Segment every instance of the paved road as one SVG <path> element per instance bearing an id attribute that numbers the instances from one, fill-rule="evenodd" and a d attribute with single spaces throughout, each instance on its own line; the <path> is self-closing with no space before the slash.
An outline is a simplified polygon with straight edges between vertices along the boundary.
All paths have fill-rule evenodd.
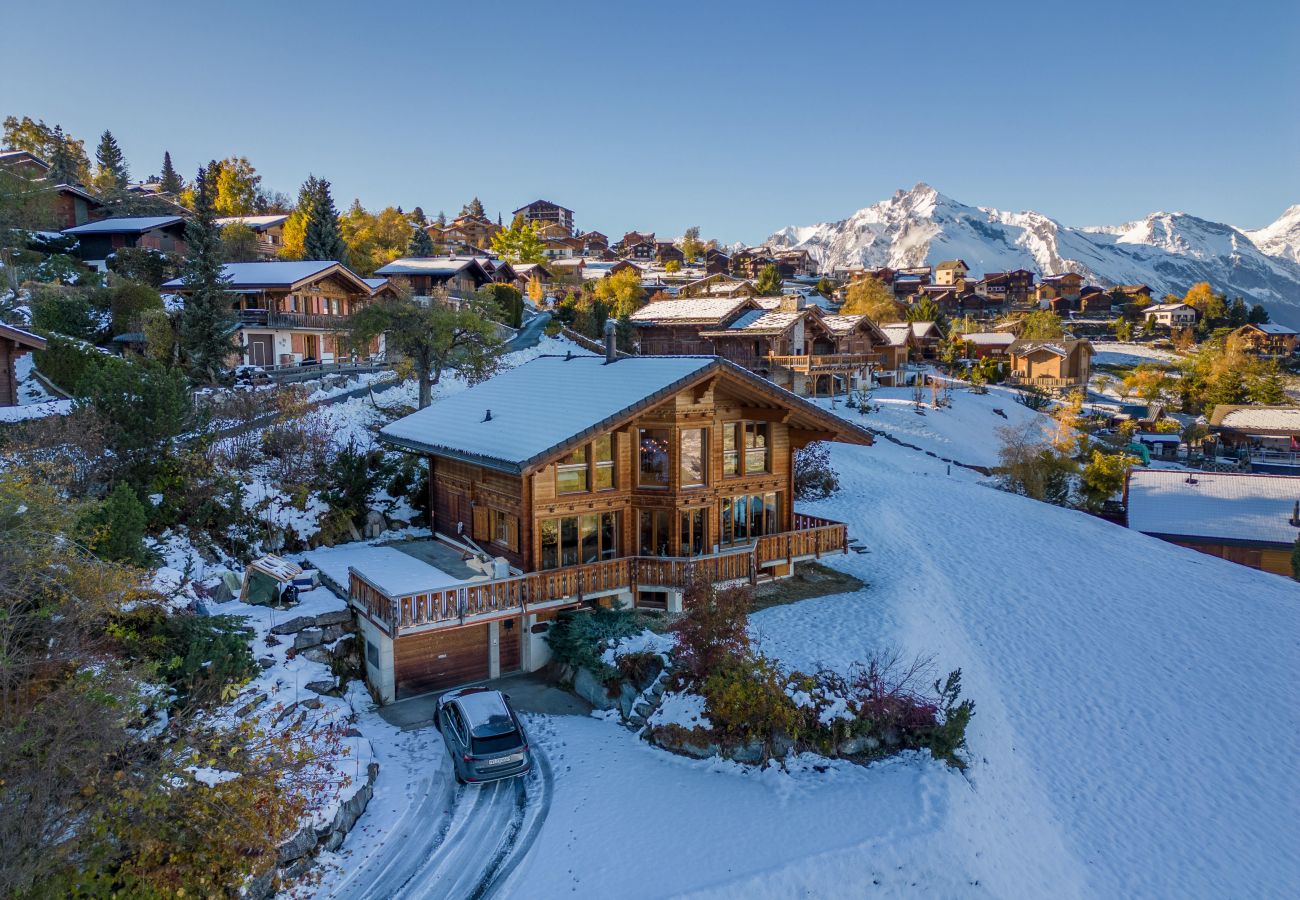
<path id="1" fill-rule="evenodd" d="M 552 319 L 552 314 L 548 311 L 541 311 L 524 323 L 514 337 L 507 341 L 508 350 L 512 352 L 533 347 L 537 345 L 544 333 L 545 326 Z"/>

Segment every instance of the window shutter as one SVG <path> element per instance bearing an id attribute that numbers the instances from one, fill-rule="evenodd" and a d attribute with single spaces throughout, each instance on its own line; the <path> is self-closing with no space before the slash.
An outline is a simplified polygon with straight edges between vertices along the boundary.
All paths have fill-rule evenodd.
<path id="1" fill-rule="evenodd" d="M 518 517 L 510 515 L 507 520 L 508 546 L 514 552 L 519 552 L 520 548 L 520 522 Z"/>
<path id="2" fill-rule="evenodd" d="M 305 335 L 300 333 L 293 333 L 291 336 L 291 348 L 293 353 L 301 354 L 305 353 Z"/>
<path id="3" fill-rule="evenodd" d="M 477 505 L 473 507 L 473 538 L 477 541 L 483 541 L 490 540 L 488 508 L 484 506 Z"/>

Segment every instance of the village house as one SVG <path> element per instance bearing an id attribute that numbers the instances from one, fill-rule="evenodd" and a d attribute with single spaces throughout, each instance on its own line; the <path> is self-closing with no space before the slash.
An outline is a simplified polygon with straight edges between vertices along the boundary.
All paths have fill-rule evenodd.
<path id="1" fill-rule="evenodd" d="M 68 229 L 85 223 L 98 216 L 103 208 L 102 201 L 79 186 L 67 184 L 52 184 L 46 181 L 50 167 L 43 159 L 27 151 L 19 150 L 0 151 L 0 168 L 9 173 L 31 181 L 36 189 L 51 192 L 53 197 L 49 214 L 51 218 L 41 226 L 56 230 Z"/>
<path id="2" fill-rule="evenodd" d="M 552 202 L 538 199 L 513 211 L 512 216 L 522 216 L 525 223 L 543 227 L 549 224 L 557 225 L 570 237 L 574 231 L 574 215 L 573 211 Z"/>
<path id="3" fill-rule="evenodd" d="M 1141 310 L 1141 314 L 1145 320 L 1152 321 L 1155 325 L 1170 328 L 1195 326 L 1198 315 L 1195 308 L 1185 303 L 1176 302 L 1151 305 Z"/>
<path id="4" fill-rule="evenodd" d="M 625 244 L 621 255 L 627 259 L 645 263 L 652 262 L 656 259 L 658 244 L 652 239 L 638 241 L 631 244 Z"/>
<path id="5" fill-rule="evenodd" d="M 140 216 L 107 218 L 64 229 L 62 233 L 77 237 L 79 244 L 76 255 L 85 262 L 102 264 L 115 250 L 136 247 L 164 252 L 185 253 L 187 248 L 185 237 L 185 219 L 180 216 Z"/>
<path id="6" fill-rule="evenodd" d="M 764 311 L 755 299 L 744 295 L 715 297 L 705 296 L 652 301 L 632 313 L 630 320 L 635 330 L 639 353 L 646 356 L 714 354 L 714 344 L 702 335 L 703 331 L 722 329 L 748 311 Z"/>
<path id="7" fill-rule="evenodd" d="M 1116 285 L 1110 288 L 1110 293 L 1124 302 L 1134 303 L 1140 306 L 1145 306 L 1151 302 L 1152 290 L 1147 284 L 1127 284 L 1125 285 Z"/>
<path id="8" fill-rule="evenodd" d="M 1208 426 L 1211 437 L 1219 444 L 1218 454 L 1248 460 L 1252 471 L 1278 472 L 1300 475 L 1300 406 L 1267 406 L 1219 404 L 1214 407 L 1209 416 Z"/>
<path id="9" fill-rule="evenodd" d="M 874 363 L 873 374 L 876 381 L 885 386 L 901 386 L 906 384 L 908 379 L 907 366 L 917 355 L 916 339 L 909 323 L 897 323 L 879 326 L 886 341 L 878 349 Z"/>
<path id="10" fill-rule="evenodd" d="M 763 268 L 776 263 L 773 256 L 762 248 L 746 248 L 732 254 L 731 258 L 732 268 L 732 274 L 749 279 L 757 279 Z"/>
<path id="11" fill-rule="evenodd" d="M 1086 387 L 1090 376 L 1090 366 L 1094 350 L 1091 343 L 1085 339 L 1060 338 L 1047 340 L 1016 339 L 1007 348 L 1011 369 L 1009 380 L 1012 384 L 1032 386 L 1049 391 L 1064 391 Z"/>
<path id="12" fill-rule="evenodd" d="M 1292 576 L 1291 553 L 1300 530 L 1297 506 L 1300 501 L 1300 477 L 1236 473 L 1200 472 L 1134 468 L 1128 472 L 1124 494 L 1128 527 L 1154 537 L 1238 564 L 1288 577 Z"/>
<path id="13" fill-rule="evenodd" d="M 236 224 L 245 226 L 252 230 L 257 239 L 256 252 L 263 259 L 275 259 L 283 248 L 283 228 L 289 217 L 287 214 L 223 217 L 215 220 L 217 225 L 222 228 Z"/>
<path id="14" fill-rule="evenodd" d="M 1041 303 L 1055 299 L 1062 299 L 1070 303 L 1074 303 L 1078 301 L 1084 285 L 1084 277 L 1076 273 L 1068 272 L 1055 275 L 1046 275 L 1041 278 L 1035 290 L 1035 300 Z"/>
<path id="15" fill-rule="evenodd" d="M 705 272 L 710 275 L 730 273 L 732 267 L 732 261 L 730 255 L 715 247 L 711 247 L 705 250 L 704 257 Z"/>
<path id="16" fill-rule="evenodd" d="M 772 255 L 773 262 L 782 278 L 808 277 L 816 273 L 816 264 L 808 250 L 799 249 L 775 250 Z"/>
<path id="17" fill-rule="evenodd" d="M 1251 323 L 1242 326 L 1231 334 L 1238 339 L 1243 349 L 1257 356 L 1268 358 L 1284 358 L 1293 355 L 1296 351 L 1299 335 L 1293 330 L 1284 326 L 1272 323 L 1255 324 Z"/>
<path id="18" fill-rule="evenodd" d="M 686 262 L 685 253 L 677 246 L 671 242 L 666 242 L 660 241 L 656 243 L 656 250 L 655 257 L 657 262 L 662 265 L 672 261 L 682 264 Z"/>
<path id="19" fill-rule="evenodd" d="M 462 250 L 483 250 L 490 247 L 493 236 L 503 228 L 485 216 L 467 213 L 460 215 L 444 226 L 432 223 L 424 227 L 435 247 L 445 252 L 452 252 Z"/>
<path id="20" fill-rule="evenodd" d="M 1114 294 L 1096 286 L 1089 285 L 1082 289 L 1076 308 L 1081 312 L 1087 314 L 1106 314 L 1110 312 L 1114 303 Z"/>
<path id="21" fill-rule="evenodd" d="M 606 356 L 540 357 L 388 425 L 380 440 L 428 459 L 432 529 L 450 561 L 482 558 L 484 573 L 474 576 L 427 566 L 425 581 L 397 577 L 389 567 L 352 566 L 348 591 L 364 639 L 367 680 L 384 702 L 539 667 L 550 657 L 544 635 L 560 611 L 601 604 L 681 611 L 685 579 L 761 581 L 790 575 L 795 561 L 846 550 L 845 526 L 797 513 L 793 507 L 793 453 L 816 439 L 870 445 L 871 434 L 725 361 L 712 357 L 616 357 Z M 563 397 L 582 397 L 582 403 L 555 403 Z"/>
<path id="22" fill-rule="evenodd" d="M 678 291 L 678 296 L 683 298 L 697 296 L 757 296 L 757 290 L 753 282 L 722 273 L 714 273 L 682 285 Z"/>
<path id="23" fill-rule="evenodd" d="M 910 323 L 913 339 L 913 344 L 919 358 L 929 360 L 937 359 L 939 347 L 943 340 L 943 335 L 937 324 L 932 321 L 915 321 Z"/>
<path id="24" fill-rule="evenodd" d="M 951 286 L 964 282 L 970 269 L 963 260 L 959 259 L 941 261 L 934 267 L 934 283 L 938 285 Z"/>
<path id="25" fill-rule="evenodd" d="M 375 274 L 405 285 L 409 291 L 417 300 L 430 298 L 449 299 L 465 299 L 494 279 L 479 258 L 470 256 L 448 256 L 450 257 L 399 258 L 377 269 Z"/>
<path id="26" fill-rule="evenodd" d="M 384 337 L 375 338 L 367 348 L 350 348 L 346 335 L 353 314 L 369 302 L 376 288 L 336 261 L 266 261 L 224 264 L 222 272 L 236 318 L 239 347 L 239 363 L 269 367 L 285 367 L 315 363 L 332 363 L 375 356 L 384 353 Z M 163 284 L 162 289 L 184 296 L 191 292 L 182 277 Z"/>
<path id="27" fill-rule="evenodd" d="M 18 358 L 32 351 L 46 349 L 45 338 L 20 328 L 0 323 L 0 407 L 18 405 L 18 379 L 15 365 Z"/>
<path id="28" fill-rule="evenodd" d="M 1024 269 L 1017 269 L 1012 271 L 987 273 L 973 285 L 974 292 L 999 304 L 1022 307 L 1028 305 L 1033 295 L 1035 279 L 1034 273 Z"/>
<path id="29" fill-rule="evenodd" d="M 971 332 L 958 336 L 963 350 L 963 355 L 969 359 L 982 359 L 988 357 L 1006 357 L 1010 346 L 1016 341 L 1016 336 L 1008 332 Z"/>

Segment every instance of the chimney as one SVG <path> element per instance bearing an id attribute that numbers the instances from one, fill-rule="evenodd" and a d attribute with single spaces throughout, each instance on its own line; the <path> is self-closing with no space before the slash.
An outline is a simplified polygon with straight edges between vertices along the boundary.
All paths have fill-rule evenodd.
<path id="1" fill-rule="evenodd" d="M 779 305 L 778 309 L 783 312 L 795 312 L 806 308 L 806 299 L 803 294 L 782 294 L 779 299 Z"/>
<path id="2" fill-rule="evenodd" d="M 492 420 L 492 414 L 490 408 L 486 410 L 485 415 L 482 421 L 484 422 L 488 422 Z"/>
<path id="3" fill-rule="evenodd" d="M 615 362 L 617 359 L 617 350 L 616 325 L 613 319 L 606 319 L 604 327 L 604 336 L 606 364 Z"/>

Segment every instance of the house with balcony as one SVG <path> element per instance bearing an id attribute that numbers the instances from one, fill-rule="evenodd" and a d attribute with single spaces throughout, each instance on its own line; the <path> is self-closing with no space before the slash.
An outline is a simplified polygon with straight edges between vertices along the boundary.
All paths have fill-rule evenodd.
<path id="1" fill-rule="evenodd" d="M 427 459 L 432 529 L 436 545 L 450 562 L 475 561 L 480 574 L 427 567 L 423 579 L 399 576 L 388 564 L 350 566 L 346 586 L 363 638 L 367 679 L 381 699 L 388 701 L 542 666 L 549 657 L 544 635 L 559 613 L 599 604 L 679 611 L 688 579 L 753 583 L 789 576 L 798 561 L 847 550 L 846 526 L 801 514 L 794 509 L 793 454 L 815 440 L 870 445 L 870 433 L 717 357 L 625 357 L 594 355 L 543 356 L 384 427 L 380 441 Z"/>
<path id="2" fill-rule="evenodd" d="M 284 226 L 289 217 L 286 213 L 265 215 L 222 217 L 215 220 L 217 225 L 222 228 L 232 225 L 241 225 L 249 228 L 255 236 L 256 240 L 255 250 L 259 258 L 269 260 L 276 259 L 283 248 L 283 234 Z"/>
<path id="3" fill-rule="evenodd" d="M 1188 304 L 1177 302 L 1150 305 L 1140 311 L 1144 319 L 1152 321 L 1155 325 L 1170 328 L 1193 327 L 1196 323 L 1198 314 L 1195 308 Z"/>
<path id="4" fill-rule="evenodd" d="M 1253 471 L 1293 474 L 1300 474 L 1300 406 L 1266 406 L 1217 404 L 1210 413 L 1208 423 L 1211 436 L 1220 446 L 1218 454 L 1248 461 Z"/>
<path id="5" fill-rule="evenodd" d="M 115 250 L 134 247 L 184 254 L 187 248 L 185 237 L 185 219 L 180 216 L 135 216 L 131 217 L 114 217 L 92 221 L 63 230 L 63 234 L 74 236 L 78 239 L 77 257 L 88 263 L 102 264 Z"/>
<path id="6" fill-rule="evenodd" d="M 269 261 L 224 264 L 223 272 L 235 317 L 240 349 L 236 363 L 273 367 L 289 367 L 313 363 L 328 364 L 379 357 L 384 351 L 384 336 L 374 339 L 369 347 L 350 347 L 346 337 L 352 315 L 370 301 L 375 292 L 385 287 L 368 283 L 337 261 Z M 183 277 L 165 283 L 161 289 L 185 296 L 190 292 Z"/>
<path id="7" fill-rule="evenodd" d="M 958 285 L 964 282 L 969 272 L 969 267 L 962 259 L 952 259 L 939 262 L 934 269 L 934 284 L 944 286 Z"/>
<path id="8" fill-rule="evenodd" d="M 641 355 L 658 356 L 692 354 L 713 354 L 715 345 L 701 332 L 724 329 L 744 313 L 764 310 L 754 298 L 742 295 L 717 297 L 707 296 L 651 301 L 631 314 L 630 320 L 636 332 L 636 341 Z"/>
<path id="9" fill-rule="evenodd" d="M 1058 392 L 1086 388 L 1090 375 L 1091 359 L 1095 352 L 1092 345 L 1087 339 L 1060 338 L 1041 340 L 1017 339 L 1008 345 L 1007 354 L 1011 370 L 1008 380 L 1012 384 L 1033 386 L 1044 390 Z"/>
<path id="10" fill-rule="evenodd" d="M 444 257 L 421 257 L 399 258 L 377 269 L 374 274 L 403 286 L 417 299 L 431 299 L 452 300 L 466 298 L 493 280 L 481 258 L 474 256 L 448 256 Z"/>
<path id="11" fill-rule="evenodd" d="M 560 226 L 567 235 L 572 235 L 574 231 L 574 212 L 553 202 L 539 199 L 513 211 L 512 216 L 523 216 L 524 222 L 542 227 L 552 224 Z"/>
<path id="12" fill-rule="evenodd" d="M 1084 284 L 1084 277 L 1076 273 L 1069 272 L 1060 274 L 1043 276 L 1035 288 L 1035 300 L 1041 304 L 1054 299 L 1061 299 L 1073 303 L 1079 300 Z"/>
<path id="13" fill-rule="evenodd" d="M 1250 323 L 1242 326 L 1232 333 L 1239 340 L 1243 349 L 1254 355 L 1266 358 L 1287 358 L 1294 354 L 1297 348 L 1297 342 L 1300 337 L 1296 331 L 1285 326 L 1273 323 Z"/>

